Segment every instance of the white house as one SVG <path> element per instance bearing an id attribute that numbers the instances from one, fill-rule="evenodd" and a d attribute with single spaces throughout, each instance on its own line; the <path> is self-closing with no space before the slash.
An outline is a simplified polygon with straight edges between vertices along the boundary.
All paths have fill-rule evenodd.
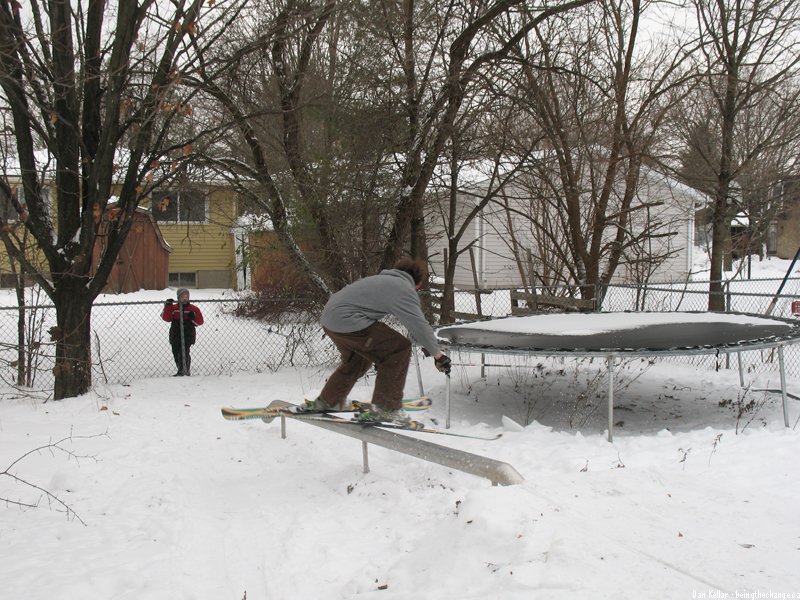
<path id="1" fill-rule="evenodd" d="M 523 280 L 541 285 L 542 276 L 549 281 L 556 281 L 554 270 L 563 269 L 566 228 L 563 212 L 554 204 L 548 206 L 546 192 L 531 193 L 537 183 L 519 176 L 497 188 L 489 177 L 476 177 L 476 171 L 472 170 L 459 181 L 456 206 L 456 223 L 463 224 L 466 216 L 486 195 L 494 192 L 494 197 L 469 225 L 459 245 L 459 250 L 471 245 L 471 250 L 459 254 L 454 282 L 456 287 L 470 289 L 476 286 L 483 289 L 521 287 Z M 637 244 L 626 249 L 612 282 L 669 281 L 685 279 L 691 270 L 695 204 L 702 199 L 699 193 L 675 180 L 642 166 L 637 194 L 633 202 L 629 226 L 631 237 L 643 237 Z M 448 246 L 444 226 L 449 208 L 448 193 L 439 191 L 430 203 L 426 219 L 429 236 L 429 258 L 433 274 L 444 276 L 444 256 Z M 588 223 L 589 213 L 585 211 L 584 217 Z"/>

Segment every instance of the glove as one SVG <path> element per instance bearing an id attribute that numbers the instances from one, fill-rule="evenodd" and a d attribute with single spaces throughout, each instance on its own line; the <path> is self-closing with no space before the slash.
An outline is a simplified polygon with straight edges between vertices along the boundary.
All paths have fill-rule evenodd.
<path id="1" fill-rule="evenodd" d="M 165 302 L 165 306 L 169 306 L 173 304 L 174 302 L 174 300 L 172 299 L 167 299 Z"/>
<path id="2" fill-rule="evenodd" d="M 194 311 L 190 310 L 186 311 L 184 311 L 184 313 L 189 321 L 194 321 L 195 319 L 195 315 Z"/>
<path id="3" fill-rule="evenodd" d="M 437 370 L 446 374 L 449 375 L 451 370 L 451 360 L 447 355 L 443 354 L 440 357 L 434 360 Z"/>

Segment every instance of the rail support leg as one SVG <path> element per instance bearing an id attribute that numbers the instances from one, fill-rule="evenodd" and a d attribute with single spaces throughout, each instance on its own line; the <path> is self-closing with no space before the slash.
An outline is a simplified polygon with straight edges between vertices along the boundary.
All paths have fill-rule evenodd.
<path id="1" fill-rule="evenodd" d="M 368 451 L 368 445 L 366 441 L 362 441 L 362 447 L 363 469 L 363 473 L 366 474 L 370 472 L 369 466 Z"/>

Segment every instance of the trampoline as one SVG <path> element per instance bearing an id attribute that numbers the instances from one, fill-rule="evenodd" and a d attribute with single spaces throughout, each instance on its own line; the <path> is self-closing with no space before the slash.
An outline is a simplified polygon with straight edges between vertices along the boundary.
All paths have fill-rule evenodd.
<path id="1" fill-rule="evenodd" d="M 617 358 L 739 353 L 740 382 L 743 386 L 742 350 L 777 349 L 779 364 L 784 423 L 789 428 L 784 355 L 784 346 L 800 342 L 800 321 L 743 313 L 681 312 L 612 312 L 608 313 L 545 314 L 480 321 L 442 327 L 435 333 L 449 350 L 490 354 L 542 356 L 597 356 L 606 358 L 608 381 L 608 440 L 613 440 L 614 380 L 614 363 Z M 450 390 L 448 377 L 446 396 L 446 427 L 450 422 Z"/>

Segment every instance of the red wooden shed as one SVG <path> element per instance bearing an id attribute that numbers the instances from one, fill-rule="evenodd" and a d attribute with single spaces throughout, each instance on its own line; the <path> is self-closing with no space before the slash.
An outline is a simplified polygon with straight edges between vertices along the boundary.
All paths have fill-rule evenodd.
<path id="1" fill-rule="evenodd" d="M 131 229 L 112 269 L 104 289 L 104 293 L 127 293 L 145 289 L 161 290 L 168 286 L 169 256 L 172 250 L 164 239 L 158 226 L 149 210 L 137 208 L 134 214 Z M 100 255 L 105 246 L 106 238 L 103 234 L 115 218 L 119 210 L 115 205 L 110 204 L 104 215 L 104 222 L 93 251 L 93 274 L 96 269 Z"/>

